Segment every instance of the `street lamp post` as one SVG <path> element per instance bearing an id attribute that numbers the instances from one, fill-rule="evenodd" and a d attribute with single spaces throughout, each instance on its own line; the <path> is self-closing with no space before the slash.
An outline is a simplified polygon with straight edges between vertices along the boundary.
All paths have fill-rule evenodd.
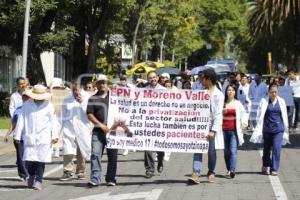
<path id="1" fill-rule="evenodd" d="M 28 33 L 29 27 L 30 9 L 31 0 L 26 0 L 26 6 L 25 15 L 24 26 L 23 41 L 22 58 L 22 77 L 26 78 L 27 63 L 27 59 L 28 43 L 28 38 L 29 34 Z"/>

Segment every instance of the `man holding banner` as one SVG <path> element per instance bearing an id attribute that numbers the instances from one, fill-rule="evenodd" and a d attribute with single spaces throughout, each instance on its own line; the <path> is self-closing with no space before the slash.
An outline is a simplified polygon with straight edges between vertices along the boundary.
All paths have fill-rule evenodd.
<path id="1" fill-rule="evenodd" d="M 146 171 L 146 178 L 152 178 L 152 177 L 154 174 L 155 169 L 155 165 L 152 151 L 145 151 L 144 154 L 144 163 Z M 148 71 L 147 78 L 148 84 L 146 87 L 146 88 L 151 89 L 165 89 L 164 87 L 159 84 L 158 83 L 158 76 L 155 71 L 150 71 L 149 73 Z M 157 159 L 158 163 L 157 170 L 160 174 L 163 170 L 163 164 L 164 152 L 159 151 L 158 153 L 157 151 Z"/>
<path id="2" fill-rule="evenodd" d="M 207 140 L 209 141 L 208 158 L 208 168 L 209 170 L 207 174 L 209 182 L 214 182 L 215 176 L 215 172 L 214 172 L 216 164 L 216 149 L 224 149 L 224 140 L 222 132 L 222 114 L 224 102 L 224 96 L 222 92 L 216 87 L 217 77 L 215 71 L 212 69 L 208 69 L 203 71 L 202 76 L 202 83 L 205 89 L 207 89 L 210 96 L 210 121 L 209 132 L 207 136 Z M 200 178 L 199 178 L 201 170 L 202 161 L 203 153 L 195 153 L 193 157 L 193 172 L 191 177 L 188 181 L 193 184 L 200 184 Z"/>
<path id="3" fill-rule="evenodd" d="M 101 176 L 102 170 L 101 165 L 101 161 L 104 149 L 107 143 L 106 139 L 106 135 L 110 130 L 107 126 L 107 121 L 109 98 L 108 87 L 107 82 L 108 80 L 106 76 L 102 74 L 97 75 L 97 80 L 96 84 L 98 91 L 94 96 L 90 97 L 87 108 L 87 112 L 88 118 L 95 126 L 92 133 L 91 156 L 91 170 L 90 181 L 88 182 L 88 186 L 93 187 L 99 186 L 101 182 Z M 105 180 L 106 180 L 108 186 L 115 186 L 116 184 L 115 175 L 116 177 L 117 163 L 117 149 L 107 149 L 108 164 L 107 165 L 107 172 Z"/>

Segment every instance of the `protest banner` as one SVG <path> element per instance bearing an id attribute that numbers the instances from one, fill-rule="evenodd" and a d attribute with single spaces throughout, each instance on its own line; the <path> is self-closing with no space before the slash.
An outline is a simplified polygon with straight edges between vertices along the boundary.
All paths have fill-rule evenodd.
<path id="1" fill-rule="evenodd" d="M 208 92 L 204 90 L 181 90 L 177 91 L 169 90 L 161 90 L 122 88 L 116 88 L 110 92 L 108 119 L 108 125 L 111 129 L 111 133 L 107 135 L 107 148 L 144 150 L 159 151 L 184 152 L 193 153 L 195 152 L 204 153 L 208 152 L 208 142 L 206 138 L 209 131 L 210 101 Z"/>

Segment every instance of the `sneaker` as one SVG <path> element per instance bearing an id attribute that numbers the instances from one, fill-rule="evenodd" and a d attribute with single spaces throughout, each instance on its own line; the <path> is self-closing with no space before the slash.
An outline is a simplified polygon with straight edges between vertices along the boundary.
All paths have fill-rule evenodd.
<path id="1" fill-rule="evenodd" d="M 230 172 L 230 176 L 232 179 L 235 178 L 235 172 Z"/>
<path id="2" fill-rule="evenodd" d="M 230 179 L 230 177 L 231 179 L 230 174 L 232 172 L 228 171 L 225 176 L 226 176 L 226 178 Z"/>
<path id="3" fill-rule="evenodd" d="M 147 171 L 146 172 L 145 177 L 150 179 L 151 178 L 154 176 L 153 172 Z"/>
<path id="4" fill-rule="evenodd" d="M 34 178 L 35 180 L 34 176 L 29 176 L 28 181 L 27 179 L 27 184 L 28 188 L 33 188 L 34 182 Z"/>
<path id="5" fill-rule="evenodd" d="M 278 176 L 278 172 L 276 171 L 272 171 L 271 175 L 274 176 Z"/>
<path id="6" fill-rule="evenodd" d="M 210 183 L 214 183 L 215 181 L 215 174 L 213 173 L 209 173 L 208 176 L 208 182 Z"/>
<path id="7" fill-rule="evenodd" d="M 93 182 L 94 181 L 90 181 L 87 183 L 88 187 L 97 187 L 101 184 L 97 183 Z"/>
<path id="8" fill-rule="evenodd" d="M 38 181 L 35 181 L 33 185 L 33 189 L 41 191 L 39 190 L 42 190 L 42 183 Z"/>
<path id="9" fill-rule="evenodd" d="M 160 174 L 161 173 L 163 172 L 163 163 L 162 162 L 158 162 L 157 170 Z"/>
<path id="10" fill-rule="evenodd" d="M 194 173 L 193 172 L 191 178 L 188 179 L 188 182 L 192 184 L 199 184 L 200 182 L 200 177 Z"/>
<path id="11" fill-rule="evenodd" d="M 110 182 L 107 182 L 107 186 L 116 186 L 116 183 L 112 181 L 108 181 Z"/>
<path id="12" fill-rule="evenodd" d="M 60 157 L 60 152 L 59 148 L 55 149 L 53 151 L 53 157 L 58 158 Z"/>
<path id="13" fill-rule="evenodd" d="M 128 155 L 129 151 L 128 149 L 125 149 L 122 155 L 124 156 Z"/>
<path id="14" fill-rule="evenodd" d="M 64 173 L 60 179 L 60 181 L 67 181 L 73 179 L 74 179 L 74 174 L 71 172 L 64 172 Z"/>
<path id="15" fill-rule="evenodd" d="M 164 161 L 169 161 L 170 160 L 171 152 L 165 152 L 164 157 Z"/>
<path id="16" fill-rule="evenodd" d="M 264 167 L 263 165 L 262 170 L 262 174 L 266 175 L 270 175 L 270 167 Z"/>
<path id="17" fill-rule="evenodd" d="M 78 173 L 77 175 L 77 179 L 80 180 L 84 180 L 86 178 L 84 173 Z"/>

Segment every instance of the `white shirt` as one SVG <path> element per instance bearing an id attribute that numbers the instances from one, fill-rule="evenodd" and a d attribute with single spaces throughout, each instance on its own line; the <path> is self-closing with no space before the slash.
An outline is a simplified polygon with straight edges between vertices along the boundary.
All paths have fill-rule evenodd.
<path id="1" fill-rule="evenodd" d="M 294 79 L 296 80 L 289 80 L 289 84 L 292 88 L 293 89 L 293 93 L 294 97 L 295 97 L 299 98 L 300 96 L 300 80 Z"/>
<path id="2" fill-rule="evenodd" d="M 9 108 L 10 116 L 13 117 L 13 115 L 16 109 L 17 108 L 23 104 L 22 97 L 18 91 L 17 91 L 13 93 L 10 98 L 10 103 Z"/>

